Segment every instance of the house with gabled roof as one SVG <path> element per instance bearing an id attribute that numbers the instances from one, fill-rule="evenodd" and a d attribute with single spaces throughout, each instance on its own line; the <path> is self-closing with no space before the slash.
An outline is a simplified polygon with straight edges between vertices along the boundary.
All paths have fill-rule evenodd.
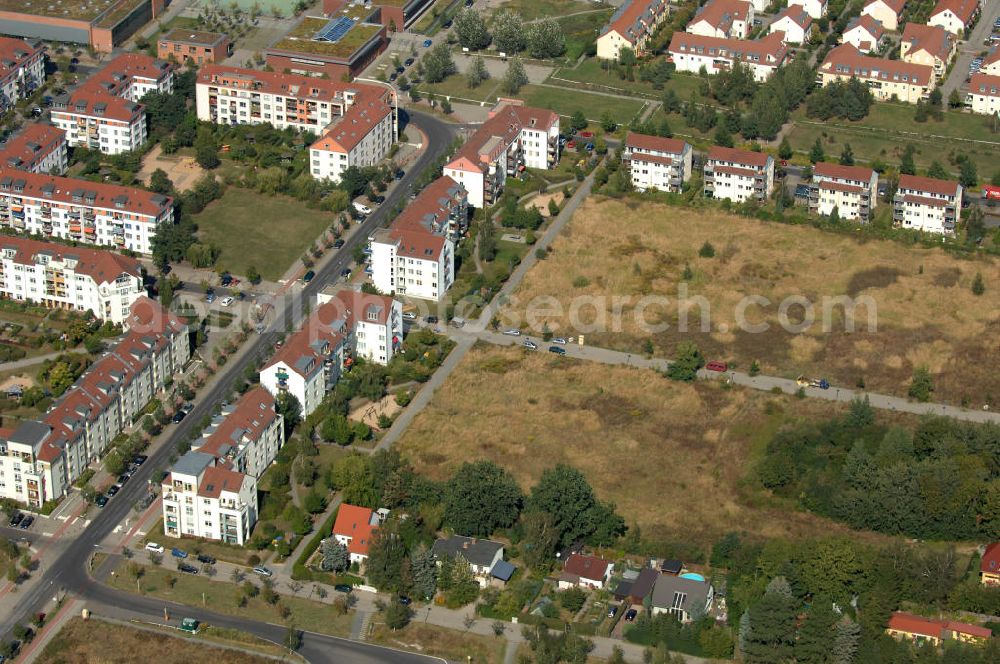
<path id="1" fill-rule="evenodd" d="M 754 8 L 752 3 L 744 0 L 709 0 L 706 4 L 698 9 L 695 15 L 688 24 L 686 32 L 707 37 L 730 39 L 746 39 L 751 29 L 754 17 Z"/>
<path id="2" fill-rule="evenodd" d="M 367 560 L 370 544 L 375 531 L 381 526 L 388 514 L 388 510 L 374 510 L 344 503 L 340 505 L 332 532 L 335 540 L 347 548 L 351 562 L 360 564 Z"/>
<path id="3" fill-rule="evenodd" d="M 853 45 L 860 53 L 868 53 L 879 50 L 886 43 L 887 33 L 881 22 L 872 16 L 864 14 L 851 19 L 841 36 L 841 43 Z"/>
<path id="4" fill-rule="evenodd" d="M 468 563 L 474 576 L 482 588 L 488 586 L 494 578 L 507 581 L 513 573 L 510 564 L 503 564 L 504 544 L 491 540 L 455 535 L 445 538 L 441 538 L 435 541 L 432 548 L 433 553 L 439 566 L 445 557 L 456 558 L 460 557 Z"/>
<path id="5" fill-rule="evenodd" d="M 898 29 L 900 17 L 906 4 L 907 0 L 868 0 L 862 10 L 861 15 L 869 15 L 880 22 L 887 30 L 894 31 Z"/>
<path id="6" fill-rule="evenodd" d="M 963 37 L 966 31 L 971 28 L 981 11 L 980 0 L 940 0 L 931 12 L 928 22 L 928 26 L 939 26 L 957 36 Z"/>
<path id="7" fill-rule="evenodd" d="M 639 56 L 645 53 L 649 39 L 668 14 L 669 4 L 667 0 L 625 0 L 602 29 L 596 43 L 597 58 L 617 61 L 622 48 L 629 48 Z"/>
<path id="8" fill-rule="evenodd" d="M 782 32 L 786 43 L 797 44 L 805 43 L 810 36 L 813 24 L 813 18 L 799 5 L 790 5 L 779 13 L 769 27 L 769 33 Z"/>
<path id="9" fill-rule="evenodd" d="M 906 23 L 900 42 L 900 59 L 904 62 L 929 66 L 933 67 L 936 78 L 940 80 L 945 76 L 949 64 L 957 51 L 957 40 L 954 35 L 940 26 L 924 25 L 913 23 Z"/>
<path id="10" fill-rule="evenodd" d="M 574 553 L 566 559 L 562 573 L 558 577 L 557 585 L 561 590 L 575 587 L 597 589 L 604 588 L 611 578 L 615 564 L 600 557 Z"/>

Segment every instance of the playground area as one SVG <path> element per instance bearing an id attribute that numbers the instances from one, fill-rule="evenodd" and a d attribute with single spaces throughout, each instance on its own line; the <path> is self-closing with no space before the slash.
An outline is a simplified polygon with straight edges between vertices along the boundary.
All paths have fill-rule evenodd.
<path id="1" fill-rule="evenodd" d="M 191 188 L 204 172 L 192 157 L 177 155 L 163 155 L 161 145 L 156 145 L 145 157 L 138 176 L 144 183 L 148 183 L 153 172 L 158 169 L 162 169 L 173 183 L 175 189 L 179 192 L 186 191 Z"/>

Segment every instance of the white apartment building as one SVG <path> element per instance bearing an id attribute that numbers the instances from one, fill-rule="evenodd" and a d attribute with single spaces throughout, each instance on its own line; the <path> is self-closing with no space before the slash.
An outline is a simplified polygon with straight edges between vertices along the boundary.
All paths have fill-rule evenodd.
<path id="1" fill-rule="evenodd" d="M 172 64 L 141 54 L 127 53 L 117 57 L 75 91 L 55 98 L 51 113 L 51 123 L 65 131 L 69 145 L 100 151 L 107 154 L 117 154 L 138 149 L 147 139 L 145 108 L 139 101 L 145 94 L 152 91 L 167 93 L 172 92 L 174 73 Z"/>
<path id="2" fill-rule="evenodd" d="M 124 324 L 129 316 L 131 304 L 144 294 L 141 266 L 138 261 L 112 252 L 79 247 L 71 248 L 63 245 L 14 236 L 0 237 L 0 294 L 6 298 L 37 303 L 47 307 L 65 309 L 81 312 L 91 311 L 100 320 Z"/>
<path id="3" fill-rule="evenodd" d="M 967 98 L 967 104 L 974 113 L 991 115 L 1000 113 L 1000 76 L 978 73 L 971 76 Z"/>
<path id="4" fill-rule="evenodd" d="M 241 546 L 245 544 L 257 519 L 258 506 L 256 482 L 253 477 L 231 469 L 211 455 L 191 450 L 177 460 L 162 483 L 162 504 L 165 536 L 178 538 L 185 536 L 198 537 Z"/>
<path id="5" fill-rule="evenodd" d="M 867 56 L 863 55 L 850 44 L 842 44 L 831 50 L 817 72 L 824 87 L 836 81 L 844 81 L 855 78 L 865 83 L 871 91 L 874 98 L 880 101 L 888 101 L 894 98 L 903 102 L 915 104 L 927 97 L 935 85 L 936 79 L 933 67 Z"/>
<path id="6" fill-rule="evenodd" d="M 468 194 L 463 186 L 446 175 L 439 178 L 425 188 L 387 228 L 376 231 L 369 245 L 371 256 L 371 276 L 373 284 L 381 293 L 400 294 L 439 302 L 453 283 L 455 278 L 454 245 L 468 230 Z"/>
<path id="7" fill-rule="evenodd" d="M 783 32 L 777 31 L 757 40 L 751 41 L 710 37 L 683 32 L 674 32 L 668 50 L 669 58 L 678 71 L 699 73 L 703 67 L 709 75 L 731 69 L 736 62 L 742 63 L 751 69 L 756 81 L 765 81 L 785 60 L 788 53 Z"/>
<path id="8" fill-rule="evenodd" d="M 40 46 L 33 46 L 25 40 L 11 37 L 0 37 L 0 113 L 5 112 L 18 101 L 27 97 L 45 81 L 45 49 Z"/>
<path id="9" fill-rule="evenodd" d="M 899 20 L 906 4 L 907 0 L 869 0 L 862 9 L 862 15 L 868 15 L 880 22 L 886 30 L 895 31 L 899 28 Z"/>
<path id="10" fill-rule="evenodd" d="M 964 36 L 966 30 L 970 28 L 980 12 L 980 0 L 939 0 L 937 4 L 931 13 L 928 22 L 928 26 L 939 26 L 960 37 Z"/>
<path id="11" fill-rule="evenodd" d="M 187 327 L 157 303 L 143 296 L 134 302 L 126 326 L 129 332 L 114 348 L 92 365 L 49 411 L 41 421 L 24 421 L 14 430 L 0 429 L 0 496 L 24 502 L 33 507 L 40 507 L 46 502 L 63 497 L 89 464 L 98 462 L 116 435 L 132 423 L 149 401 L 187 362 L 191 354 Z"/>
<path id="12" fill-rule="evenodd" d="M 893 203 L 893 219 L 895 224 L 900 227 L 953 236 L 961 208 L 963 187 L 957 182 L 910 175 L 901 175 Z"/>
<path id="13" fill-rule="evenodd" d="M 59 175 L 65 174 L 68 164 L 68 153 L 66 135 L 64 131 L 54 126 L 42 124 L 29 124 L 21 133 L 9 139 L 0 151 L 0 167 L 8 167 L 33 173 Z"/>
<path id="14" fill-rule="evenodd" d="M 275 459 L 278 452 L 285 442 L 284 435 L 283 418 L 277 411 L 274 397 L 264 388 L 258 387 L 247 392 L 233 405 L 224 407 L 220 414 L 215 416 L 200 438 L 191 445 L 193 450 L 212 455 L 238 472 L 259 478 Z"/>
<path id="15" fill-rule="evenodd" d="M 500 99 L 489 115 L 488 119 L 458 151 L 455 156 L 443 169 L 443 174 L 463 186 L 468 193 L 468 204 L 480 208 L 494 203 L 498 200 L 508 176 L 516 176 L 524 168 L 548 169 L 558 163 L 560 155 L 559 134 L 559 116 L 552 111 L 526 107 L 517 100 Z"/>
<path id="16" fill-rule="evenodd" d="M 385 158 L 396 140 L 393 108 L 378 97 L 372 96 L 353 104 L 344 116 L 335 122 L 324 135 L 310 147 L 310 171 L 314 178 L 338 182 L 344 169 L 354 166 L 361 168 L 375 165 Z"/>
<path id="17" fill-rule="evenodd" d="M 841 36 L 841 43 L 853 45 L 860 53 L 869 53 L 880 49 L 887 39 L 886 31 L 881 22 L 868 14 L 864 14 L 851 20 Z"/>
<path id="18" fill-rule="evenodd" d="M 810 15 L 814 19 L 818 19 L 827 13 L 827 4 L 826 0 L 790 0 L 788 4 L 789 7 L 799 6 Z"/>
<path id="19" fill-rule="evenodd" d="M 275 396 L 285 391 L 296 397 L 302 408 L 303 416 L 307 416 L 319 406 L 328 391 L 335 386 L 343 372 L 352 366 L 355 356 L 363 355 L 371 361 L 383 364 L 389 362 L 400 349 L 403 336 L 401 305 L 389 297 L 343 291 L 318 306 L 300 330 L 291 335 L 260 373 L 260 385 Z M 363 335 L 359 346 L 358 331 Z"/>
<path id="20" fill-rule="evenodd" d="M 871 220 L 877 200 L 878 175 L 873 169 L 822 162 L 814 166 L 809 196 L 809 210 L 814 213 L 829 216 L 835 208 L 840 218 L 866 223 Z"/>
<path id="21" fill-rule="evenodd" d="M 655 33 L 656 29 L 669 13 L 669 5 L 667 0 L 625 0 L 602 29 L 596 43 L 597 58 L 617 60 L 622 48 L 629 48 L 640 56 L 645 53 L 649 38 Z"/>
<path id="22" fill-rule="evenodd" d="M 774 176 L 774 159 L 767 154 L 715 146 L 708 153 L 704 167 L 704 193 L 707 198 L 726 199 L 736 202 L 743 202 L 753 199 L 761 201 L 766 200 L 773 190 Z"/>
<path id="23" fill-rule="evenodd" d="M 638 191 L 653 190 L 677 193 L 681 191 L 683 183 L 689 180 L 692 172 L 692 163 L 693 151 L 691 145 L 682 140 L 645 135 L 630 131 L 626 139 L 621 159 L 629 165 L 633 185 Z"/>
<path id="24" fill-rule="evenodd" d="M 698 9 L 695 15 L 688 24 L 686 31 L 691 34 L 724 39 L 746 39 L 750 32 L 754 17 L 754 7 L 752 3 L 744 0 L 709 0 L 706 4 Z"/>
<path id="25" fill-rule="evenodd" d="M 0 226 L 45 237 L 54 237 L 130 250 L 145 254 L 151 253 L 151 242 L 161 224 L 173 223 L 173 200 L 169 197 L 135 188 L 31 173 L 0 167 Z"/>
<path id="26" fill-rule="evenodd" d="M 812 18 L 800 5 L 791 5 L 779 13 L 775 19 L 769 26 L 769 34 L 780 32 L 784 33 L 784 42 L 792 44 L 803 44 L 810 38 L 813 22 Z"/>

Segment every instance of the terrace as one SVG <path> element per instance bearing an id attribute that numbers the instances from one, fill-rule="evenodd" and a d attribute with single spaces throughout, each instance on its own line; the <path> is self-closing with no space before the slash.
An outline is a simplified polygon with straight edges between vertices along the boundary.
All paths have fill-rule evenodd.
<path id="1" fill-rule="evenodd" d="M 343 17 L 352 19 L 356 22 L 351 26 L 330 32 L 329 40 L 320 41 L 315 38 L 331 21 L 325 18 L 307 17 L 284 38 L 272 47 L 274 50 L 289 51 L 345 58 L 350 57 L 366 44 L 381 30 L 381 26 L 362 22 L 363 14 L 354 13 Z"/>
<path id="2" fill-rule="evenodd" d="M 4 11 L 65 19 L 91 21 L 114 5 L 115 0 L 0 0 L 0 11 Z"/>
<path id="3" fill-rule="evenodd" d="M 112 28 L 116 25 L 136 9 L 148 0 L 124 0 L 107 14 L 101 18 L 97 25 L 103 28 Z"/>

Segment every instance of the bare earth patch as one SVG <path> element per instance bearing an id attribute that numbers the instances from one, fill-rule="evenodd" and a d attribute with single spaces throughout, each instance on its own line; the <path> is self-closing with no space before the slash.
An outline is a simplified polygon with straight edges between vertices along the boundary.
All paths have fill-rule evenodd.
<path id="1" fill-rule="evenodd" d="M 526 203 L 528 205 L 537 208 L 541 214 L 545 217 L 551 216 L 549 212 L 549 201 L 554 200 L 557 205 L 561 205 L 565 197 L 561 191 L 551 193 L 539 194 Z"/>
<path id="2" fill-rule="evenodd" d="M 402 409 L 395 400 L 395 395 L 387 395 L 376 403 L 369 403 L 356 409 L 349 414 L 349 419 L 355 421 L 363 422 L 374 429 L 379 429 L 378 422 L 380 415 L 385 415 L 391 418 Z"/>
<path id="3" fill-rule="evenodd" d="M 594 197 L 585 202 L 553 246 L 552 253 L 532 269 L 504 311 L 505 325 L 522 325 L 540 332 L 544 323 L 556 334 L 585 333 L 589 344 L 639 352 L 650 342 L 658 355 L 671 356 L 680 340 L 693 340 L 709 358 L 725 360 L 744 371 L 755 358 L 765 373 L 790 377 L 805 374 L 827 377 L 833 384 L 854 387 L 862 381 L 868 389 L 905 396 L 915 366 L 926 365 L 934 372 L 935 400 L 957 403 L 966 398 L 974 408 L 1000 396 L 1000 375 L 988 360 L 1000 345 L 1000 263 L 993 258 L 962 259 L 941 251 L 889 241 L 868 241 L 811 228 L 742 218 L 714 210 L 683 208 L 633 200 L 618 201 Z M 749 324 L 766 323 L 767 332 L 753 334 L 738 326 L 740 302 L 747 296 L 762 296 L 768 301 L 746 307 L 742 318 Z M 807 307 L 786 298 L 800 298 L 811 305 L 815 322 L 800 333 L 788 332 L 779 325 L 783 314 L 792 325 L 806 321 Z M 543 296 L 556 298 L 562 309 L 550 312 L 528 304 Z M 854 331 L 850 331 L 841 297 L 855 298 Z M 687 310 L 688 332 L 679 331 L 683 311 L 677 305 L 685 288 L 690 306 Z M 646 294 L 670 298 L 667 305 L 657 302 L 642 310 L 636 306 Z M 970 287 L 977 272 L 982 273 L 987 292 L 974 296 Z M 715 257 L 701 258 L 698 251 L 707 240 L 715 247 Z M 690 266 L 693 278 L 681 284 L 685 266 Z M 710 318 L 710 329 L 701 331 L 703 312 Z M 616 328 L 614 311 L 622 311 Z M 824 332 L 824 313 L 830 324 Z"/>
<path id="4" fill-rule="evenodd" d="M 157 168 L 165 171 L 168 177 L 174 184 L 175 189 L 180 192 L 186 191 L 192 188 L 205 171 L 200 167 L 192 157 L 173 155 L 162 155 L 162 147 L 158 144 L 147 154 L 143 160 L 142 166 L 138 174 L 139 179 L 148 184 L 152 174 Z"/>
<path id="5" fill-rule="evenodd" d="M 753 487 L 746 474 L 774 431 L 784 423 L 803 418 L 825 418 L 831 414 L 830 404 L 745 390 L 726 390 L 718 383 L 685 384 L 673 382 L 652 371 L 571 361 L 517 348 L 476 347 L 469 353 L 406 432 L 399 446 L 418 471 L 441 481 L 464 461 L 488 457 L 511 471 L 526 490 L 537 481 L 544 470 L 558 463 L 569 463 L 584 472 L 602 500 L 613 500 L 630 525 L 638 522 L 645 537 L 706 545 L 728 531 L 739 530 L 771 537 L 807 536 L 847 531 L 843 526 L 790 508 Z"/>

